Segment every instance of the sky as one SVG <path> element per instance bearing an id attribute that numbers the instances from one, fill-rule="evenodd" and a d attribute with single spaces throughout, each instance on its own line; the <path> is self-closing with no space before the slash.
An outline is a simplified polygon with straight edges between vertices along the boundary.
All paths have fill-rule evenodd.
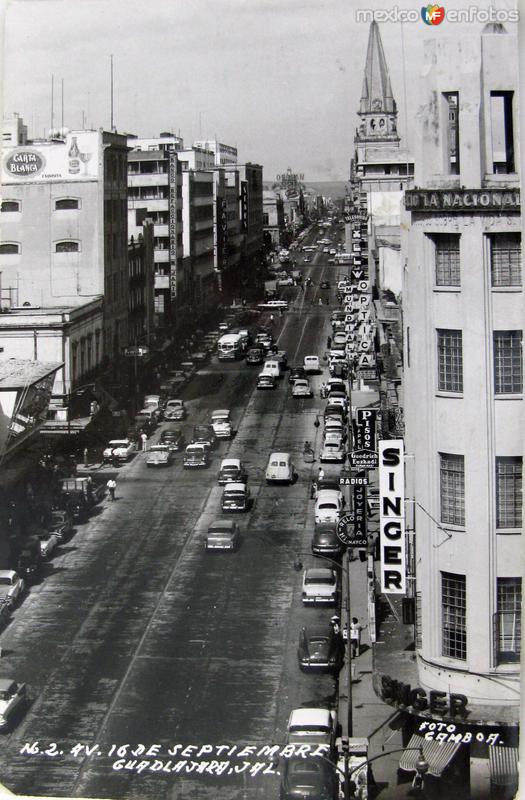
<path id="1" fill-rule="evenodd" d="M 305 174 L 305 180 L 348 180 L 370 25 L 355 18 L 358 11 L 408 9 L 420 13 L 421 0 L 400 0 L 399 5 L 385 0 L 142 0 L 4 0 L 3 113 L 19 113 L 28 125 L 30 136 L 41 136 L 49 130 L 51 118 L 51 75 L 55 85 L 54 124 L 61 125 L 61 86 L 64 81 L 64 125 L 71 129 L 80 129 L 84 118 L 88 127 L 110 127 L 110 55 L 114 64 L 114 122 L 118 131 L 151 137 L 170 130 L 183 136 L 186 146 L 198 139 L 213 138 L 238 147 L 240 160 L 263 164 L 265 181 L 288 169 Z M 427 26 L 421 21 L 400 23 L 391 18 L 379 24 L 395 99 L 399 109 L 398 129 L 409 149 L 419 97 L 416 87 L 423 60 L 424 39 L 480 31 L 483 25 L 444 22 L 439 26 Z M 515 9 L 515 0 L 480 0 L 477 8 Z M 470 8 L 472 0 L 456 0 L 454 8 Z"/>

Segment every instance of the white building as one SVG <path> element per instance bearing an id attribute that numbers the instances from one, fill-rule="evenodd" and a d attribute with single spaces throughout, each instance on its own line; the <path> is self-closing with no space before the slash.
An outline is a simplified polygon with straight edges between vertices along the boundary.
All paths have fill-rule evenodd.
<path id="1" fill-rule="evenodd" d="M 211 151 L 214 155 L 214 160 L 215 166 L 235 166 L 238 162 L 238 153 L 237 148 L 221 143 L 216 140 L 200 140 L 193 143 L 193 147 L 202 150 Z"/>

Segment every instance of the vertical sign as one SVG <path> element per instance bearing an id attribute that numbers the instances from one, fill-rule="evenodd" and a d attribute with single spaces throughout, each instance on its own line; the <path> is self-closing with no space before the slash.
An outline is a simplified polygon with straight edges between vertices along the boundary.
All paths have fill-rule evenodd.
<path id="1" fill-rule="evenodd" d="M 366 539 L 367 535 L 367 512 L 366 489 L 366 485 L 358 485 L 360 484 L 354 486 L 354 537 L 357 539 Z"/>
<path id="2" fill-rule="evenodd" d="M 241 222 L 243 230 L 247 230 L 248 226 L 248 186 L 247 181 L 241 181 Z"/>
<path id="3" fill-rule="evenodd" d="M 169 248 L 170 270 L 170 288 L 171 298 L 175 299 L 177 295 L 177 167 L 178 161 L 176 152 L 170 150 L 169 157 Z"/>
<path id="4" fill-rule="evenodd" d="M 381 588 L 382 593 L 402 594 L 406 593 L 404 494 L 404 446 L 403 439 L 397 440 L 380 440 L 379 445 L 379 481 L 380 503 L 380 554 Z"/>
<path id="5" fill-rule="evenodd" d="M 356 449 L 363 449 L 372 452 L 376 452 L 376 422 L 377 412 L 375 409 L 359 408 L 356 411 L 357 433 L 357 440 Z"/>

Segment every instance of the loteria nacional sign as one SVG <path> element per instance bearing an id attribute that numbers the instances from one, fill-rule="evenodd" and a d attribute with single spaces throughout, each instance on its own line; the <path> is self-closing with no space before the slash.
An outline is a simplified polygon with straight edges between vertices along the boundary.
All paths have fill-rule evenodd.
<path id="1" fill-rule="evenodd" d="M 404 196 L 405 208 L 410 211 L 425 212 L 445 211 L 450 212 L 485 212 L 489 211 L 520 212 L 520 190 L 513 190 L 494 188 L 492 189 L 420 190 L 406 190 Z"/>

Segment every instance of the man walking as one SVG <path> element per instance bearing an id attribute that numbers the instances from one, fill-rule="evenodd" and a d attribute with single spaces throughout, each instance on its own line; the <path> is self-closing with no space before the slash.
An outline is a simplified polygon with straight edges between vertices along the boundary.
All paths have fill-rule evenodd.
<path id="1" fill-rule="evenodd" d="M 361 638 L 361 634 L 362 628 L 359 623 L 358 618 L 353 617 L 350 627 L 350 639 L 352 651 L 352 659 L 360 655 Z"/>
<path id="2" fill-rule="evenodd" d="M 147 449 L 147 442 L 148 438 L 146 433 L 144 432 L 143 431 L 141 435 L 140 435 L 142 447 L 142 451 L 146 451 Z"/>
<path id="3" fill-rule="evenodd" d="M 112 478 L 110 478 L 107 483 L 107 487 L 112 501 L 116 500 L 115 499 L 116 481 Z"/>

